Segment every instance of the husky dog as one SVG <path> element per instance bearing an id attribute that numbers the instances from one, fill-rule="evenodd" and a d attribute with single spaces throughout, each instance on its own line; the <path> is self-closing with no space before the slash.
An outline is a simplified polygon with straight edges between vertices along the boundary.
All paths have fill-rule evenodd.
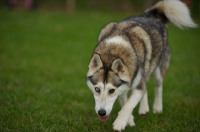
<path id="1" fill-rule="evenodd" d="M 146 84 L 151 74 L 155 80 L 155 95 L 153 107 L 153 113 L 161 113 L 163 108 L 162 101 L 162 85 L 164 77 L 169 65 L 170 57 L 170 49 L 168 43 L 168 37 L 166 23 L 170 22 L 181 28 L 186 27 L 195 27 L 197 26 L 192 20 L 188 9 L 185 4 L 177 0 L 164 0 L 158 2 L 153 6 L 148 9 L 140 16 L 132 16 L 120 22 L 112 22 L 108 24 L 102 29 L 98 38 L 98 43 L 94 50 L 94 52 L 89 64 L 86 81 L 88 86 L 94 94 L 95 102 L 95 109 L 101 121 L 106 121 L 111 113 L 114 102 L 118 97 L 121 107 L 122 107 L 116 119 L 113 124 L 113 130 L 120 131 L 124 130 L 127 125 L 134 126 L 134 119 L 132 111 L 140 101 L 139 114 L 144 115 L 149 112 Z M 127 98 L 127 94 L 129 90 L 131 94 L 128 100 Z"/>

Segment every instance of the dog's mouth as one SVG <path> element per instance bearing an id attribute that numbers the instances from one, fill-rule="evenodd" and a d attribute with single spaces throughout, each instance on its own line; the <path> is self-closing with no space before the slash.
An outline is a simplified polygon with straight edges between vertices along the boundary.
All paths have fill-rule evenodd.
<path id="1" fill-rule="evenodd" d="M 110 116 L 99 116 L 100 121 L 105 122 L 108 118 Z"/>

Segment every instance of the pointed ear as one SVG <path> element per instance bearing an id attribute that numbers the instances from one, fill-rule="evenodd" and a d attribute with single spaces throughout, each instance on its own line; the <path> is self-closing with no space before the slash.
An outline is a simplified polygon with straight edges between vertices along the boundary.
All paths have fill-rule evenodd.
<path id="1" fill-rule="evenodd" d="M 122 75 L 125 71 L 125 67 L 122 61 L 120 60 L 122 59 L 117 59 L 113 61 L 112 66 L 113 67 L 111 67 L 114 72 L 117 73 L 122 73 Z"/>
<path id="2" fill-rule="evenodd" d="M 99 55 L 98 54 L 94 54 L 90 61 L 89 66 L 88 65 L 89 69 L 88 74 L 91 74 L 89 76 L 93 74 L 103 66 L 103 64 Z"/>

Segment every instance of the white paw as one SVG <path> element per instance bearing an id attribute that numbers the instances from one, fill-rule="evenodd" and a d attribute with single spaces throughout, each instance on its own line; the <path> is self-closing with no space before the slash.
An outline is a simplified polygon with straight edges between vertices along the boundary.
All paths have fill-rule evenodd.
<path id="1" fill-rule="evenodd" d="M 125 129 L 127 122 L 122 119 L 118 118 L 114 121 L 113 125 L 113 129 L 116 131 L 119 131 L 120 132 Z"/>
<path id="2" fill-rule="evenodd" d="M 148 104 L 144 105 L 140 105 L 139 110 L 139 115 L 145 115 L 149 112 L 149 108 Z"/>
<path id="3" fill-rule="evenodd" d="M 131 126 L 135 126 L 134 119 L 133 115 L 130 115 L 129 120 L 128 119 L 127 125 Z"/>
<path id="4" fill-rule="evenodd" d="M 163 110 L 162 105 L 162 103 L 156 102 L 155 102 L 153 106 L 153 112 L 154 114 L 158 113 L 162 113 L 162 108 Z"/>

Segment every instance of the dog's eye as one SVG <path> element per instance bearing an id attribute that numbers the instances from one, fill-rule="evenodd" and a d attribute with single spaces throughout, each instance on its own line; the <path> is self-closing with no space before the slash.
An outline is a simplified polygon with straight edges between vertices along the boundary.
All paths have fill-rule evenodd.
<path id="1" fill-rule="evenodd" d="M 115 89 L 110 89 L 109 92 L 109 94 L 111 94 L 115 92 Z"/>
<path id="2" fill-rule="evenodd" d="M 96 92 L 100 93 L 100 90 L 97 86 L 95 89 Z"/>

